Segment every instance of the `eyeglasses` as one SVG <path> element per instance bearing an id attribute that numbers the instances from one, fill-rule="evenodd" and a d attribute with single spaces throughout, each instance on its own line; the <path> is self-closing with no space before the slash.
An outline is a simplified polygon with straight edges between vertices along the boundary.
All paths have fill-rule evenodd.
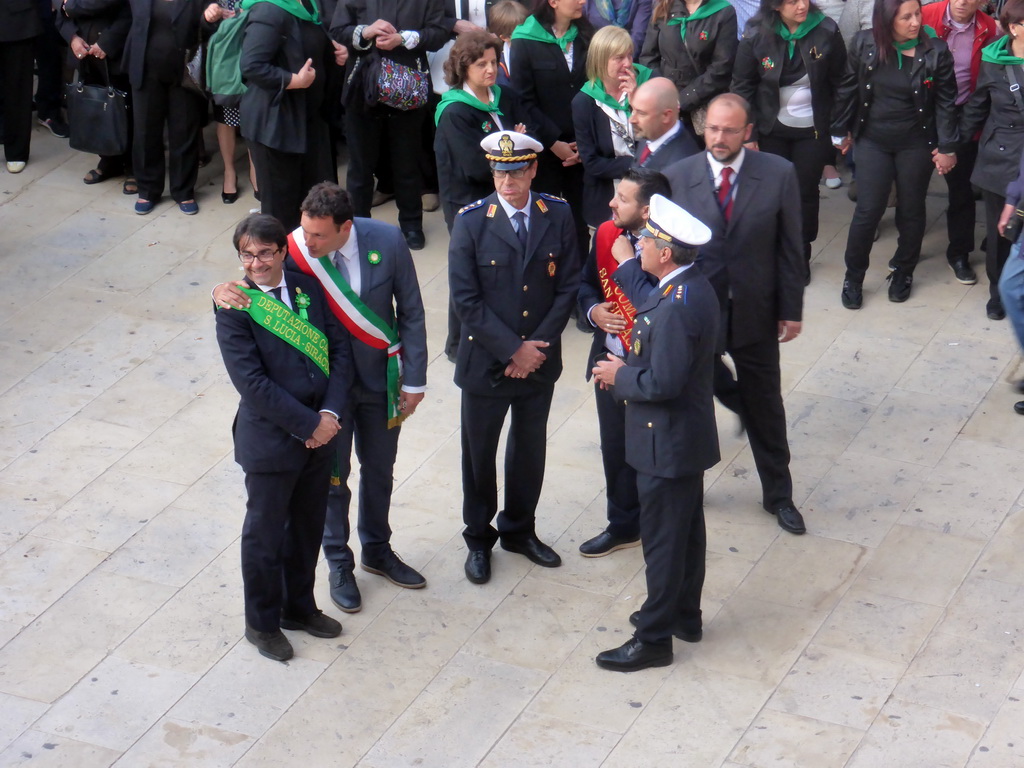
<path id="1" fill-rule="evenodd" d="M 507 177 L 514 179 L 522 179 L 525 175 L 527 168 L 523 168 L 509 171 L 492 169 L 492 174 L 494 178 L 501 179 Z"/>
<path id="2" fill-rule="evenodd" d="M 238 257 L 243 264 L 251 264 L 254 260 L 266 264 L 271 263 L 276 255 L 280 252 L 280 249 L 266 249 L 254 254 L 247 252 L 239 252 Z"/>
<path id="3" fill-rule="evenodd" d="M 746 130 L 746 126 L 735 128 L 730 128 L 715 126 L 709 124 L 705 126 L 705 133 L 722 133 L 730 136 L 734 136 L 742 134 Z"/>

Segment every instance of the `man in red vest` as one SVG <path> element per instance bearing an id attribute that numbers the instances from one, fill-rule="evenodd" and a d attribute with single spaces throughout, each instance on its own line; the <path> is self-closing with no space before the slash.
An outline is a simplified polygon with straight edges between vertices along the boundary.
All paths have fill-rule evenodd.
<path id="1" fill-rule="evenodd" d="M 623 176 L 610 203 L 612 218 L 597 229 L 590 254 L 584 266 L 577 300 L 580 316 L 585 317 L 597 330 L 587 362 L 586 377 L 589 381 L 596 363 L 611 354 L 624 360 L 628 352 L 634 313 L 633 305 L 610 277 L 618 265 L 612 254 L 613 249 L 627 248 L 638 258 L 638 232 L 648 219 L 650 198 L 657 193 L 667 197 L 670 193 L 669 181 L 660 172 L 647 168 L 633 167 Z M 625 462 L 625 404 L 613 397 L 608 389 L 598 386 L 595 380 L 595 400 L 598 416 L 603 466 L 606 481 L 607 529 L 580 545 L 580 552 L 585 557 L 601 557 L 618 550 L 636 546 L 640 543 L 638 494 L 635 470 Z"/>

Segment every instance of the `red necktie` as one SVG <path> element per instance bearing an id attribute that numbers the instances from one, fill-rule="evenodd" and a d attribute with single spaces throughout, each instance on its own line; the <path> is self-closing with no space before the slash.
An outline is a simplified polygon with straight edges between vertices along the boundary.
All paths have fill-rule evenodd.
<path id="1" fill-rule="evenodd" d="M 638 165 L 643 166 L 652 154 L 649 144 L 644 146 L 642 150 L 638 159 Z"/>
<path id="2" fill-rule="evenodd" d="M 734 169 L 727 166 L 722 169 L 721 176 L 721 182 L 718 191 L 718 202 L 724 218 L 727 223 L 730 219 L 733 201 L 731 194 L 731 177 Z"/>

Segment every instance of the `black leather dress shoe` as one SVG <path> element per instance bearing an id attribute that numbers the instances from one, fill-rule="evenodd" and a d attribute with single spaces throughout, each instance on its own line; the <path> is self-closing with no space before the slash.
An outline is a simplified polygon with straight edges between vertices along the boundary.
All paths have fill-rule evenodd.
<path id="1" fill-rule="evenodd" d="M 491 578 L 490 551 L 484 550 L 470 550 L 465 565 L 465 573 L 468 580 L 475 584 L 483 584 L 488 582 Z"/>
<path id="2" fill-rule="evenodd" d="M 352 570 L 339 570 L 330 574 L 329 579 L 331 600 L 338 608 L 347 613 L 355 613 L 361 610 L 361 595 L 353 574 Z"/>
<path id="3" fill-rule="evenodd" d="M 1024 401 L 1019 401 L 1014 404 L 1014 411 L 1019 415 L 1024 415 Z"/>
<path id="4" fill-rule="evenodd" d="M 269 632 L 258 631 L 246 625 L 245 636 L 248 641 L 257 647 L 260 654 L 273 660 L 284 662 L 293 657 L 293 648 L 288 640 L 279 629 Z"/>
<path id="5" fill-rule="evenodd" d="M 805 524 L 801 514 L 792 502 L 788 502 L 773 507 L 768 511 L 776 516 L 779 527 L 788 532 L 798 535 L 804 534 L 806 530 Z"/>
<path id="6" fill-rule="evenodd" d="M 669 666 L 673 660 L 673 654 L 670 641 L 666 644 L 655 645 L 641 641 L 635 636 L 618 648 L 601 652 L 596 658 L 597 665 L 602 668 L 615 671 L 630 672 L 652 667 Z"/>
<path id="7" fill-rule="evenodd" d="M 594 558 L 605 556 L 619 550 L 634 547 L 640 545 L 640 537 L 624 538 L 616 537 L 606 530 L 580 545 L 579 550 L 584 557 Z"/>
<path id="8" fill-rule="evenodd" d="M 426 586 L 426 579 L 417 571 L 403 562 L 394 552 L 389 550 L 383 556 L 371 561 L 363 560 L 360 565 L 364 571 L 374 574 L 383 576 L 389 581 L 397 586 L 409 589 L 419 589 Z"/>
<path id="9" fill-rule="evenodd" d="M 527 537 L 509 541 L 501 540 L 501 547 L 507 551 L 524 555 L 532 562 L 543 567 L 553 568 L 561 565 L 561 558 L 552 548 L 542 542 L 533 534 Z"/>
<path id="10" fill-rule="evenodd" d="M 686 631 L 678 627 L 672 632 L 675 637 L 685 642 L 696 643 L 702 641 L 702 630 L 692 631 Z M 635 627 L 638 626 L 640 612 L 636 611 L 631 614 L 629 618 L 630 624 Z"/>
<path id="11" fill-rule="evenodd" d="M 323 638 L 331 638 L 339 636 L 342 631 L 341 623 L 318 610 L 314 613 L 303 617 L 290 617 L 282 614 L 280 624 L 282 629 L 304 631 L 313 636 Z"/>
<path id="12" fill-rule="evenodd" d="M 425 236 L 422 230 L 407 230 L 402 232 L 410 250 L 422 250 L 425 246 Z"/>

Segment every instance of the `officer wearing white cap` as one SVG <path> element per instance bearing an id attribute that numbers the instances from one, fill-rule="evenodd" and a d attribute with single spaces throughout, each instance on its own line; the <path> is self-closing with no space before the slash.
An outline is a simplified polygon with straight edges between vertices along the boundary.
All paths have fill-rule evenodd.
<path id="1" fill-rule="evenodd" d="M 640 507 L 640 532 L 645 560 L 648 595 L 640 610 L 629 617 L 637 632 L 621 647 L 599 653 L 596 664 L 609 670 L 630 671 L 672 663 L 672 635 L 691 643 L 702 639 L 700 599 L 704 579 L 706 539 L 703 510 L 703 472 L 720 460 L 713 401 L 713 367 L 720 309 L 714 290 L 699 270 L 691 268 L 699 246 L 709 241 L 713 233 L 706 225 L 666 198 L 656 195 L 651 198 L 649 219 L 642 229 L 642 259 L 626 258 L 612 276 L 637 308 L 627 361 L 612 356 L 594 366 L 594 378 L 626 403 L 626 461 L 636 470 Z M 653 288 L 640 269 L 658 280 Z"/>
<path id="2" fill-rule="evenodd" d="M 535 536 L 535 514 L 544 475 L 547 420 L 555 383 L 561 372 L 560 338 L 575 301 L 580 271 L 572 213 L 563 199 L 530 191 L 542 145 L 535 138 L 512 131 L 499 131 L 480 141 L 492 169 L 496 192 L 462 209 L 454 220 L 449 249 L 449 281 L 452 300 L 462 325 L 456 359 L 455 382 L 462 390 L 461 409 L 464 535 L 469 551 L 464 571 L 470 581 L 481 585 L 490 579 L 490 551 L 499 539 L 503 549 L 522 554 L 538 565 L 554 568 L 562 563 L 557 553 Z M 505 503 L 499 515 L 497 505 L 496 455 L 501 429 L 511 410 L 510 433 L 506 450 Z"/>

